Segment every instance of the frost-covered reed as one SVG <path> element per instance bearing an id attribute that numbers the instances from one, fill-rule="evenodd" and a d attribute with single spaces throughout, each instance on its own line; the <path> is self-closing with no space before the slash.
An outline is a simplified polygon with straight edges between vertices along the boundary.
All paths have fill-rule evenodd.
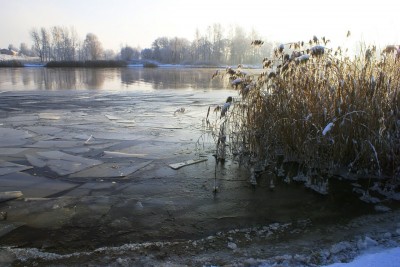
<path id="1" fill-rule="evenodd" d="M 228 78 L 233 87 L 237 88 L 240 96 L 236 98 L 225 120 L 229 128 L 227 142 L 231 155 L 243 163 L 262 171 L 273 168 L 277 169 L 278 158 L 282 157 L 287 161 L 295 161 L 305 168 L 324 176 L 345 170 L 349 174 L 361 176 L 388 178 L 392 181 L 399 181 L 400 175 L 400 49 L 396 46 L 391 46 L 379 53 L 374 46 L 364 47 L 358 55 L 349 58 L 340 47 L 333 49 L 328 48 L 329 40 L 314 38 L 307 43 L 301 42 L 280 45 L 276 48 L 272 57 L 263 59 L 263 72 L 249 75 L 243 72 L 240 67 L 236 69 L 229 68 L 225 73 L 220 71 L 218 76 Z"/>

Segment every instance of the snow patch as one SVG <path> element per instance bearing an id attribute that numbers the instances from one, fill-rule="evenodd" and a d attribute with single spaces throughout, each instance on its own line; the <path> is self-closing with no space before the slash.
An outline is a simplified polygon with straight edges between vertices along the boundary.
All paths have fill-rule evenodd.
<path id="1" fill-rule="evenodd" d="M 330 123 L 327 124 L 324 129 L 322 133 L 323 137 L 324 136 L 331 130 L 334 125 L 331 121 Z"/>

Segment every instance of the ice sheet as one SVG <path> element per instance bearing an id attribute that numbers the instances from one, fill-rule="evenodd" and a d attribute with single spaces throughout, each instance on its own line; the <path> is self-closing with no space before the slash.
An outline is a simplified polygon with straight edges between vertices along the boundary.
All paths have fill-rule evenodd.
<path id="1" fill-rule="evenodd" d="M 42 168 L 46 166 L 46 161 L 35 155 L 27 154 L 25 155 L 27 159 L 30 164 L 36 167 Z"/>
<path id="2" fill-rule="evenodd" d="M 24 128 L 30 131 L 34 132 L 38 134 L 45 135 L 53 135 L 55 134 L 63 131 L 63 129 L 61 128 L 49 126 L 29 126 L 31 127 L 26 127 Z"/>
<path id="3" fill-rule="evenodd" d="M 76 156 L 65 153 L 58 151 L 47 151 L 43 152 L 38 152 L 37 154 L 39 159 L 45 162 L 48 167 L 55 172 L 60 175 L 66 175 L 74 173 L 96 165 L 102 164 L 102 161 L 85 158 L 80 156 Z"/>
<path id="4" fill-rule="evenodd" d="M 73 188 L 77 186 L 77 184 L 47 178 L 39 176 L 35 176 L 25 173 L 21 173 L 19 172 L 12 175 L 0 176 L 0 186 L 1 190 L 14 191 L 21 191 L 24 198 L 41 198 L 48 197 Z"/>
<path id="5" fill-rule="evenodd" d="M 104 155 L 103 158 L 131 158 L 129 157 L 138 158 L 142 158 L 148 155 L 146 154 L 137 154 L 127 153 L 111 151 L 104 151 Z"/>
<path id="6" fill-rule="evenodd" d="M 110 120 L 120 120 L 123 118 L 118 117 L 113 115 L 105 114 L 105 118 L 106 117 Z"/>
<path id="7" fill-rule="evenodd" d="M 146 162 L 135 164 L 134 165 L 127 163 L 122 164 L 110 163 L 105 163 L 73 174 L 68 177 L 72 178 L 82 177 L 95 178 L 104 178 L 123 177 L 127 176 L 143 168 L 153 161 L 146 161 Z"/>
<path id="8" fill-rule="evenodd" d="M 25 131 L 16 129 L 8 128 L 4 128 L 0 127 L 0 147 L 12 147 L 21 146 L 27 143 L 27 138 L 33 137 L 32 136 L 32 135 Z"/>
<path id="9" fill-rule="evenodd" d="M 14 230 L 20 227 L 21 226 L 25 225 L 25 223 L 17 222 L 9 223 L 11 222 L 4 221 L 2 222 L 0 222 L 0 237 L 1 237 Z"/>
<path id="10" fill-rule="evenodd" d="M 1 156 L 6 155 L 13 155 L 18 154 L 28 149 L 24 148 L 1 148 L 0 153 Z"/>
<path id="11" fill-rule="evenodd" d="M 0 202 L 2 202 L 18 198 L 22 197 L 23 195 L 21 191 L 8 191 L 4 192 L 0 192 Z"/>
<path id="12" fill-rule="evenodd" d="M 97 133 L 93 133 L 93 137 L 97 139 L 119 140 L 135 140 L 141 138 L 142 136 L 137 135 L 133 133 L 129 133 L 113 132 L 95 132 Z"/>
<path id="13" fill-rule="evenodd" d="M 11 116 L 7 118 L 1 119 L 5 122 L 13 122 L 11 123 L 17 122 L 21 123 L 25 122 L 36 121 L 38 120 L 38 116 L 36 115 L 18 115 L 14 116 Z"/>
<path id="14" fill-rule="evenodd" d="M 17 172 L 33 168 L 31 166 L 22 165 L 18 164 L 4 161 L 0 161 L 0 176 Z"/>
<path id="15" fill-rule="evenodd" d="M 31 145 L 27 146 L 27 147 L 38 148 L 68 148 L 80 146 L 82 146 L 85 144 L 82 142 L 76 141 L 72 141 L 54 140 L 48 140 L 44 141 L 39 141 Z"/>
<path id="16" fill-rule="evenodd" d="M 146 154 L 143 156 L 138 156 L 138 158 L 153 159 L 163 159 L 171 157 L 171 155 L 173 155 L 176 150 L 176 145 L 169 143 L 164 142 L 146 143 L 148 142 L 144 143 L 133 146 L 128 147 L 121 150 L 115 151 L 116 152 L 130 154 Z"/>

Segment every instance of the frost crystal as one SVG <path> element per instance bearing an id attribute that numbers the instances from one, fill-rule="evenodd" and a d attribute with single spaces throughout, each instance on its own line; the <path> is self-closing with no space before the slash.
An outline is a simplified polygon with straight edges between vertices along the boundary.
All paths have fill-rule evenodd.
<path id="1" fill-rule="evenodd" d="M 331 130 L 334 125 L 331 121 L 330 123 L 327 124 L 322 133 L 323 136 L 324 134 L 324 136 Z"/>

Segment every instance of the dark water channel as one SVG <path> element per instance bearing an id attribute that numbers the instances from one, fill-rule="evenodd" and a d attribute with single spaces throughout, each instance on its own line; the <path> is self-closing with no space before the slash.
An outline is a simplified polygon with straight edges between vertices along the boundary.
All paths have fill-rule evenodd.
<path id="1" fill-rule="evenodd" d="M 228 95 L 236 96 L 237 92 L 226 88 L 226 81 L 210 81 L 214 69 L 170 68 L 147 69 L 139 68 L 113 69 L 60 69 L 25 68 L 21 69 L 0 69 L 0 192 L 21 191 L 22 195 L 16 199 L 2 198 L 0 204 L 0 263 L 7 266 L 44 265 L 156 266 L 167 263 L 194 266 L 231 264 L 236 261 L 242 263 L 250 258 L 268 258 L 279 255 L 308 252 L 338 242 L 368 226 L 368 218 L 357 229 L 348 223 L 363 216 L 375 216 L 396 208 L 396 201 L 383 199 L 383 203 L 367 203 L 360 200 L 359 192 L 371 185 L 362 181 L 349 181 L 336 177 L 329 180 L 328 194 L 323 195 L 303 186 L 304 182 L 284 182 L 292 170 L 291 165 L 283 166 L 283 178 L 274 174 L 261 176 L 255 188 L 249 182 L 249 170 L 230 160 L 215 166 L 213 136 L 206 131 L 202 122 L 209 106 L 222 105 Z M 175 170 L 168 165 L 200 157 L 205 161 Z M 386 214 L 381 225 L 394 219 Z M 271 191 L 270 180 L 274 181 L 275 188 Z M 218 189 L 214 194 L 215 176 Z M 175 112 L 184 107 L 185 113 Z"/>

